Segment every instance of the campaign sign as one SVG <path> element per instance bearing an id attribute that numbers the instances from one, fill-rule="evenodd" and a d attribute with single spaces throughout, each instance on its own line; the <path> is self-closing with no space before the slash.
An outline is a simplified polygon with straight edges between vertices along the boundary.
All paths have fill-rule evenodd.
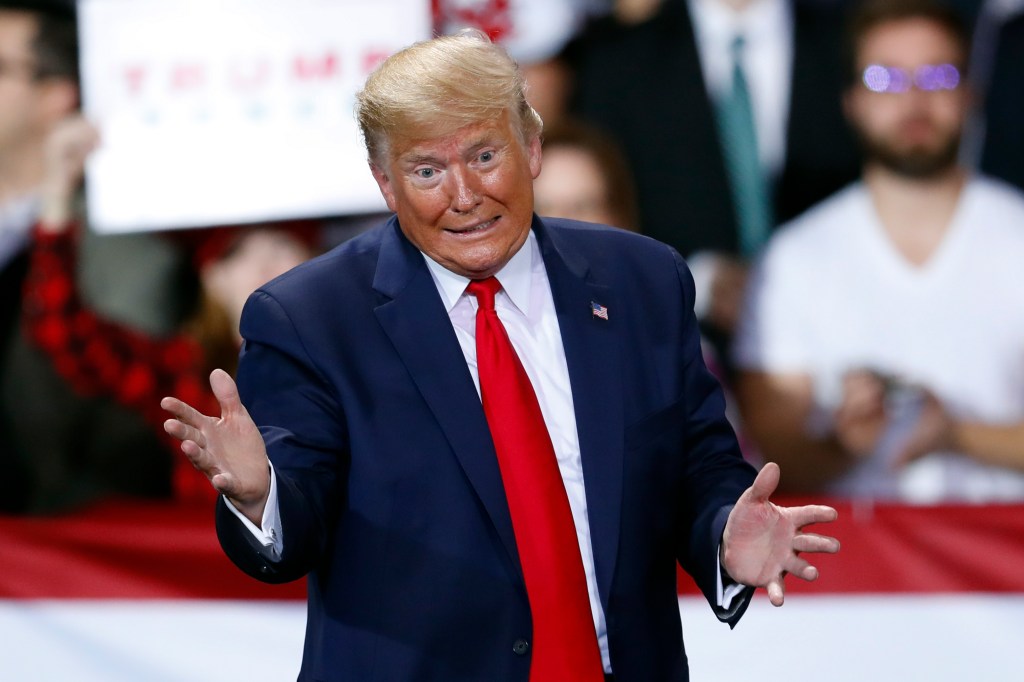
<path id="1" fill-rule="evenodd" d="M 353 113 L 355 96 L 370 72 L 392 52 L 430 35 L 430 7 L 426 0 L 80 0 L 79 11 L 84 112 L 100 129 L 103 144 L 88 161 L 86 189 L 89 224 L 99 232 L 112 233 L 246 223 L 267 220 L 373 212 L 386 209 L 366 164 L 366 155 Z"/>

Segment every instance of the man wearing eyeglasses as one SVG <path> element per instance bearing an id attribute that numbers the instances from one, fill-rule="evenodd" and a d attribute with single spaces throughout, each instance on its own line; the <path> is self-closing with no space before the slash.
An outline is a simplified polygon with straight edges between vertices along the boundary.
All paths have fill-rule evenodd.
<path id="1" fill-rule="evenodd" d="M 78 103 L 77 68 L 77 48 L 73 3 L 54 0 L 21 1 L 1 0 L 0 5 L 0 362 L 6 374 L 8 356 L 15 337 L 21 310 L 22 282 L 27 271 L 30 231 L 39 211 L 38 190 L 43 178 L 44 141 L 57 123 L 76 110 Z M 10 468 L 16 464 L 10 457 L 2 457 L 4 475 L 0 481 L 0 510 L 17 510 L 21 505 L 25 487 L 20 476 Z M 9 429 L 17 419 L 10 416 L 5 403 L 0 408 L 0 454 L 9 455 L 13 447 Z"/>
<path id="2" fill-rule="evenodd" d="M 30 3 L 0 2 L 0 279 L 2 283 L 2 324 L 0 338 L 7 339 L 19 309 L 21 264 L 19 259 L 28 243 L 28 232 L 35 219 L 38 187 L 42 180 L 44 141 L 53 126 L 75 109 L 78 101 L 77 79 L 77 58 L 73 15 L 70 9 L 40 9 L 45 3 L 35 3 L 35 9 L 28 9 Z"/>
<path id="3" fill-rule="evenodd" d="M 848 54 L 851 81 L 844 95 L 844 109 L 864 152 L 863 178 L 784 227 L 770 244 L 750 291 L 735 356 L 743 370 L 739 392 L 748 428 L 769 459 L 783 463 L 791 489 L 918 502 L 1024 500 L 1024 309 L 1020 298 L 1024 285 L 1024 195 L 1006 185 L 968 172 L 956 161 L 970 95 L 962 76 L 968 51 L 967 32 L 955 13 L 930 0 L 868 0 L 851 19 Z"/>

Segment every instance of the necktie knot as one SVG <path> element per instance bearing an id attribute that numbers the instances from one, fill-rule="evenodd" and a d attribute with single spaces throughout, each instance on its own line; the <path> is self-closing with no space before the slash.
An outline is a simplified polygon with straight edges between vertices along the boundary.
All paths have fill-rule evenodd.
<path id="1" fill-rule="evenodd" d="M 746 45 L 746 38 L 741 34 L 736 34 L 730 44 L 730 53 L 733 60 L 734 64 L 741 64 L 742 62 L 743 55 Z"/>
<path id="2" fill-rule="evenodd" d="M 495 295 L 503 287 L 500 283 L 494 276 L 481 280 L 471 280 L 465 290 L 477 298 L 479 304 L 484 310 L 493 311 L 495 308 Z"/>

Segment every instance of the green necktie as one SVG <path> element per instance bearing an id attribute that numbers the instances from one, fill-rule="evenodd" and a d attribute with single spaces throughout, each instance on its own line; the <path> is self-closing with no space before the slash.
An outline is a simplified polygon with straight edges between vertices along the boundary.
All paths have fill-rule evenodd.
<path id="1" fill-rule="evenodd" d="M 768 237 L 772 221 L 772 209 L 765 175 L 761 167 L 758 152 L 757 135 L 750 92 L 742 65 L 742 54 L 746 43 L 742 36 L 737 36 L 731 46 L 733 62 L 732 86 L 730 92 L 718 102 L 717 115 L 721 146 L 733 196 L 733 201 L 738 223 L 740 252 L 743 256 L 752 257 L 758 252 Z"/>

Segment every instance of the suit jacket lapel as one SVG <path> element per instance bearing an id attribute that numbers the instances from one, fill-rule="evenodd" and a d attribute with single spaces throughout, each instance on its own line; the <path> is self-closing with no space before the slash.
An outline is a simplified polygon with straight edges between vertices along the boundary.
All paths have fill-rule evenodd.
<path id="1" fill-rule="evenodd" d="M 396 220 L 392 219 L 382 239 L 373 288 L 389 298 L 375 309 L 376 317 L 394 345 L 417 387 L 445 434 L 469 481 L 478 495 L 507 551 L 516 575 L 522 578 L 513 530 L 492 440 L 481 404 L 456 336 L 435 285 L 420 253 L 401 233 Z"/>
<path id="2" fill-rule="evenodd" d="M 623 479 L 623 444 L 624 433 L 618 324 L 616 314 L 624 304 L 606 284 L 595 280 L 584 257 L 555 230 L 546 229 L 540 219 L 534 218 L 534 227 L 551 286 L 570 378 L 585 484 L 588 512 L 599 590 L 606 609 L 618 552 Z M 591 303 L 603 305 L 609 311 L 607 321 L 593 314 Z"/>

